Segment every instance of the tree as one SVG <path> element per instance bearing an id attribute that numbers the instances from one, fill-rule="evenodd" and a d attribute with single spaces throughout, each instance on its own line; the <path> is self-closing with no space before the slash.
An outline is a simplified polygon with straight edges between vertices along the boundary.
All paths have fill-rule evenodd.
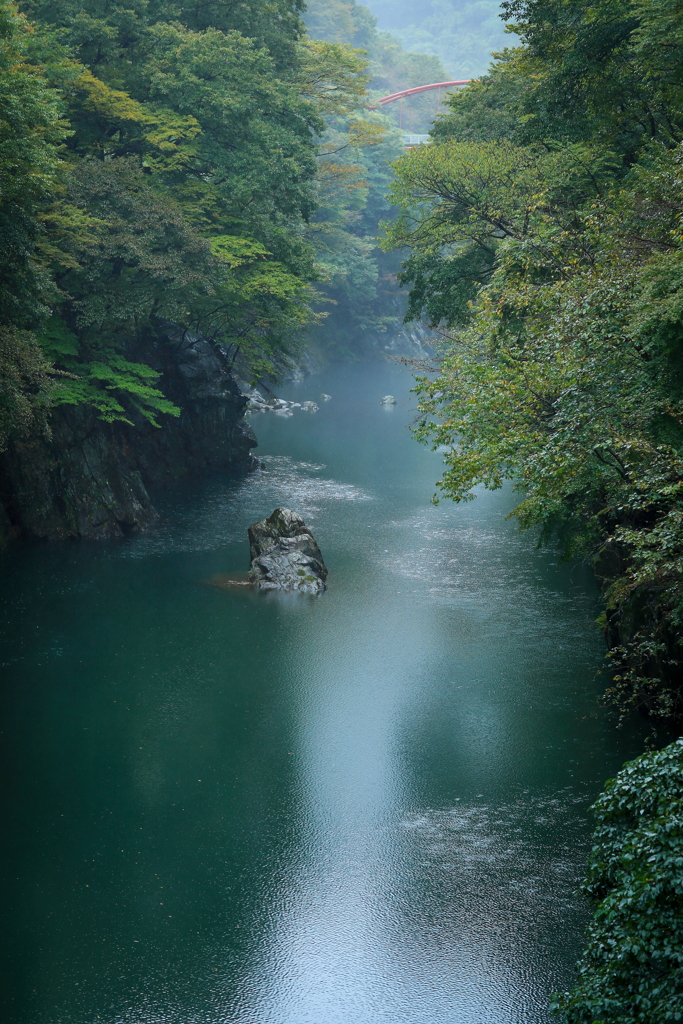
<path id="1" fill-rule="evenodd" d="M 517 49 L 512 66 L 529 84 L 522 107 L 528 139 L 600 139 L 604 145 L 622 151 L 628 163 L 634 161 L 641 146 L 654 138 L 675 145 L 683 136 L 683 94 L 680 5 L 674 0 L 601 0 L 587 4 L 577 0 L 510 0 L 502 5 L 505 16 L 514 22 L 514 29 L 525 45 Z"/>
<path id="2" fill-rule="evenodd" d="M 42 280 L 42 308 L 36 303 L 25 325 L 37 329 L 43 349 L 62 374 L 53 401 L 89 403 L 106 419 L 179 412 L 154 385 L 158 375 L 144 364 L 144 347 L 166 322 L 204 334 L 240 358 L 243 373 L 275 372 L 278 356 L 299 342 L 302 328 L 315 321 L 311 283 L 318 275 L 304 228 L 315 208 L 316 138 L 324 129 L 323 112 L 357 103 L 365 88 L 364 63 L 350 48 L 305 41 L 297 3 L 277 2 L 265 14 L 260 4 L 179 6 L 167 3 L 54 3 L 26 0 L 25 8 L 38 23 L 26 31 L 28 72 L 41 81 L 68 120 L 62 125 L 66 147 L 58 170 L 59 190 L 43 191 L 36 206 L 33 278 Z"/>
<path id="3" fill-rule="evenodd" d="M 0 451 L 10 437 L 26 433 L 33 428 L 46 428 L 46 411 L 53 388 L 49 364 L 27 327 L 34 325 L 44 312 L 46 286 L 36 259 L 36 240 L 40 230 L 40 209 L 59 191 L 59 147 L 68 134 L 58 97 L 39 70 L 28 63 L 26 56 L 30 41 L 30 27 L 12 2 L 0 0 L 0 237 L 2 241 L 0 248 Z"/>
<path id="4" fill-rule="evenodd" d="M 2 240 L 0 251 L 0 322 L 25 326 L 30 325 L 41 312 L 41 284 L 33 259 L 41 206 L 52 199 L 58 190 L 60 162 L 58 148 L 68 135 L 68 127 L 63 118 L 58 95 L 49 85 L 39 70 L 28 63 L 26 55 L 31 33 L 30 27 L 10 0 L 0 2 L 0 236 Z"/>

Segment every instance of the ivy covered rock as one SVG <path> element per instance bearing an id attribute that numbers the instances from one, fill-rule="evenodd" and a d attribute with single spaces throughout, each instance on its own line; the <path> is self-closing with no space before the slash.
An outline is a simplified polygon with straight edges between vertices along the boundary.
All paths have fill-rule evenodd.
<path id="1" fill-rule="evenodd" d="M 315 594 L 325 591 L 328 571 L 324 564 L 320 549 L 304 521 L 297 513 L 285 508 L 277 508 L 269 517 L 250 526 L 248 531 L 250 544 L 251 562 L 250 579 L 260 589 L 280 589 Z"/>
<path id="2" fill-rule="evenodd" d="M 624 767 L 594 805 L 598 823 L 584 891 L 597 906 L 588 933 L 588 946 L 579 966 L 576 987 L 556 1000 L 554 1008 L 567 1024 L 668 1024 L 683 1020 L 683 738 L 659 752 L 645 754 Z"/>

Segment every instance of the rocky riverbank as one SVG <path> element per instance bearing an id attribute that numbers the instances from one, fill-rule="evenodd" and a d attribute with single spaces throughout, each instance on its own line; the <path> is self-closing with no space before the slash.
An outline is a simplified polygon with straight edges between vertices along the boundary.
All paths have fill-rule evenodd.
<path id="1" fill-rule="evenodd" d="M 315 413 L 320 409 L 317 401 L 307 400 L 300 402 L 279 398 L 273 395 L 266 397 L 256 388 L 241 384 L 241 390 L 247 401 L 247 412 L 273 412 L 277 414 L 288 416 L 293 414 L 297 410 L 307 413 Z M 322 403 L 331 400 L 331 395 L 322 393 L 319 398 Z"/>

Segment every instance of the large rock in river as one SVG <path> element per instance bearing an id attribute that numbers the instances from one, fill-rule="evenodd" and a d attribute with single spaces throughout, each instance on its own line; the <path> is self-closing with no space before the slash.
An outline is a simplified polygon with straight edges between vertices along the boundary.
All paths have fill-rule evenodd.
<path id="1" fill-rule="evenodd" d="M 325 582 L 328 574 L 318 545 L 302 519 L 297 513 L 285 508 L 277 508 L 269 517 L 250 526 L 248 531 L 250 544 L 251 561 L 250 580 L 261 589 L 274 589 L 295 590 L 311 594 L 322 593 L 326 588 Z"/>

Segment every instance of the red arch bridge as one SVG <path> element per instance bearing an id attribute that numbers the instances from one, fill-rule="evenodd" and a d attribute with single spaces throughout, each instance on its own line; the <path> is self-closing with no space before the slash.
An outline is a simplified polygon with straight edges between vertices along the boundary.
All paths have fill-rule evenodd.
<path id="1" fill-rule="evenodd" d="M 440 90 L 463 86 L 469 84 L 470 80 L 457 80 L 428 84 L 409 88 L 388 95 L 379 99 L 376 104 L 369 106 L 369 109 L 377 109 L 377 106 L 383 106 L 392 102 L 400 100 L 413 95 L 432 90 Z M 409 147 L 426 142 L 429 136 L 425 135 L 411 135 L 406 135 L 405 144 Z"/>
<path id="2" fill-rule="evenodd" d="M 458 86 L 464 86 L 469 84 L 470 80 L 459 80 L 428 84 L 410 88 L 388 95 L 379 99 L 378 104 L 382 106 L 400 99 L 427 91 L 437 89 L 445 89 Z M 376 109 L 375 105 L 369 109 Z"/>

